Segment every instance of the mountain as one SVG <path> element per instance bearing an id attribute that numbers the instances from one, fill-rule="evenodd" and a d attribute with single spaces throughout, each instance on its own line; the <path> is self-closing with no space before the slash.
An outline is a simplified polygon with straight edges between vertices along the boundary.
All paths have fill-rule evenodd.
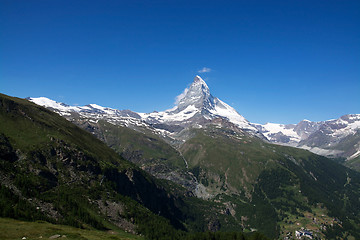
<path id="1" fill-rule="evenodd" d="M 74 123 L 92 133 L 113 148 L 126 159 L 135 163 L 156 177 L 173 181 L 183 186 L 197 196 L 201 197 L 206 196 L 206 192 L 198 190 L 204 188 L 187 169 L 187 161 L 178 150 L 182 143 L 192 136 L 192 128 L 203 128 L 210 124 L 215 124 L 237 129 L 258 135 L 258 130 L 234 109 L 217 98 L 212 96 L 206 83 L 200 76 L 196 76 L 189 88 L 185 90 L 182 98 L 178 99 L 178 103 L 174 108 L 162 112 L 144 113 L 138 113 L 127 110 L 119 110 L 103 107 L 96 104 L 91 104 L 84 106 L 70 106 L 63 103 L 59 103 L 44 97 L 27 99 L 58 113 Z"/>
<path id="2" fill-rule="evenodd" d="M 219 99 L 212 96 L 208 87 L 204 80 L 200 76 L 196 76 L 189 88 L 185 89 L 182 97 L 178 101 L 177 105 L 173 108 L 162 112 L 144 113 L 138 113 L 127 110 L 118 110 L 104 107 L 94 104 L 90 104 L 82 107 L 76 106 L 70 106 L 63 103 L 59 103 L 44 97 L 36 98 L 28 98 L 28 100 L 57 112 L 61 115 L 70 118 L 74 114 L 78 114 L 83 117 L 95 119 L 103 119 L 116 124 L 135 127 L 135 126 L 152 127 L 160 133 L 171 135 L 172 132 L 179 131 L 187 127 L 196 125 L 199 127 L 205 125 L 215 119 L 220 118 L 225 119 L 242 129 L 254 132 L 258 130 L 234 109 Z"/>
<path id="3" fill-rule="evenodd" d="M 89 133 L 79 128 L 52 112 L 27 101 L 0 95 L 0 114 L 1 166 L 0 170 L 1 180 L 1 204 L 2 216 L 24 219 L 42 219 L 57 223 L 62 223 L 80 227 L 90 226 L 102 229 L 116 226 L 135 233 L 136 228 L 135 224 L 126 218 L 129 208 L 139 211 L 149 211 L 148 215 L 156 217 L 160 209 L 165 215 L 174 212 L 165 205 L 175 207 L 175 196 L 169 196 L 165 189 L 144 172 L 122 158 L 100 141 L 95 138 Z M 140 201 L 142 205 L 135 204 Z M 145 192 L 150 190 L 152 194 Z M 161 207 L 163 203 L 165 208 Z"/>
<path id="4" fill-rule="evenodd" d="M 235 231 L 239 229 L 249 231 L 256 229 L 272 238 L 284 238 L 295 235 L 295 231 L 299 231 L 303 228 L 310 230 L 317 238 L 352 237 L 359 237 L 360 209 L 359 200 L 360 178 L 359 174 L 327 158 L 311 153 L 307 150 L 280 145 L 297 146 L 307 139 L 311 139 L 314 133 L 321 132 L 324 122 L 315 123 L 305 120 L 297 125 L 268 124 L 264 125 L 252 124 L 228 105 L 212 95 L 207 84 L 197 75 L 192 84 L 182 94 L 174 108 L 162 112 L 138 113 L 107 108 L 92 104 L 83 107 L 71 106 L 44 98 L 32 98 L 28 100 L 42 105 L 58 113 L 104 142 L 122 156 L 157 178 L 169 180 L 184 187 L 186 196 L 197 196 L 191 200 L 193 204 L 209 211 L 201 214 L 208 230 Z M 343 133 L 356 129 L 356 119 L 349 118 L 349 125 L 341 128 Z M 346 148 L 353 141 L 358 141 L 351 133 L 344 141 L 338 141 Z M 336 130 L 335 124 L 330 125 Z"/>
<path id="5" fill-rule="evenodd" d="M 307 149 L 317 154 L 323 155 L 329 157 L 346 159 L 344 164 L 359 170 L 360 160 L 360 114 L 351 114 L 342 116 L 338 119 L 330 120 L 319 122 L 312 122 L 308 120 L 304 120 L 295 125 L 296 124 L 288 124 L 290 125 L 268 123 L 264 125 L 254 124 L 254 125 L 270 142 L 292 146 Z"/>
<path id="6" fill-rule="evenodd" d="M 184 127 L 197 125 L 200 127 L 208 122 L 217 118 L 223 118 L 243 129 L 253 131 L 257 130 L 242 116 L 234 109 L 219 99 L 212 96 L 208 87 L 204 80 L 200 76 L 196 76 L 189 88 L 185 89 L 182 97 L 178 100 L 178 104 L 172 109 L 162 112 L 155 112 L 148 114 L 141 114 L 143 121 L 150 123 L 160 123 L 170 125 L 178 125 Z"/>
<path id="7" fill-rule="evenodd" d="M 119 110 L 103 107 L 96 104 L 90 104 L 82 107 L 76 106 L 70 106 L 63 103 L 59 103 L 43 97 L 39 98 L 28 98 L 33 102 L 59 113 L 61 115 L 74 122 L 80 119 L 92 119 L 93 124 L 88 121 L 90 125 L 96 125 L 99 120 L 104 120 L 117 126 L 121 126 L 132 129 L 138 132 L 147 133 L 151 132 L 159 137 L 164 141 L 177 148 L 189 137 L 187 129 L 191 127 L 201 128 L 214 122 L 222 125 L 230 123 L 236 127 L 274 143 L 306 149 L 320 155 L 332 158 L 336 158 L 345 165 L 360 170 L 360 114 L 353 114 L 345 115 L 337 119 L 318 122 L 312 122 L 308 120 L 304 120 L 296 124 L 284 124 L 268 123 L 263 125 L 249 122 L 233 108 L 219 99 L 211 95 L 210 91 L 206 83 L 200 76 L 196 76 L 189 88 L 185 89 L 178 99 L 175 107 L 166 111 L 147 113 L 138 113 L 128 110 Z"/>
<path id="8" fill-rule="evenodd" d="M 26 100 L 15 98 L 0 94 L 0 177 L 1 181 L 0 190 L 0 217 L 13 218 L 24 220 L 44 220 L 52 223 L 69 225 L 82 228 L 118 231 L 125 230 L 131 233 L 145 235 L 147 239 L 194 239 L 189 231 L 205 231 L 214 222 L 213 217 L 218 211 L 219 204 L 209 203 L 187 195 L 187 191 L 179 186 L 167 181 L 156 179 L 131 163 L 125 160 L 114 151 L 88 132 L 80 128 L 53 112 Z M 239 237 L 248 237 L 239 232 L 234 234 Z M 119 239 L 115 235 L 105 239 Z M 77 238 L 69 234 L 69 239 Z"/>

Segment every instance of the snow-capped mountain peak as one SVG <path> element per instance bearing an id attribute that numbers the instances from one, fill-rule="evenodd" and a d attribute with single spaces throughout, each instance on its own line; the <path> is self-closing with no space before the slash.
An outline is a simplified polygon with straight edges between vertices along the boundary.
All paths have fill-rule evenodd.
<path id="1" fill-rule="evenodd" d="M 357 157 L 360 150 L 360 145 L 356 142 L 359 138 L 360 130 L 360 114 L 348 114 L 337 119 L 327 120 L 328 121 L 313 122 L 305 119 L 296 124 L 278 124 L 268 123 L 263 125 L 255 124 L 253 125 L 271 142 L 298 147 L 306 149 L 318 154 L 333 157 L 343 157 L 349 159 Z"/>
<path id="2" fill-rule="evenodd" d="M 80 111 L 80 108 L 76 106 L 70 106 L 60 102 L 57 102 L 48 98 L 44 97 L 41 97 L 37 98 L 26 98 L 29 100 L 37 104 L 38 105 L 46 107 L 56 111 L 66 113 L 71 112 L 75 112 Z M 63 115 L 65 115 L 64 113 Z"/>
<path id="3" fill-rule="evenodd" d="M 68 116 L 74 113 L 81 115 L 81 116 L 96 119 L 104 119 L 102 118 L 111 119 L 117 121 L 124 118 L 129 118 L 140 119 L 141 117 L 136 113 L 129 110 L 119 110 L 101 106 L 96 104 L 91 104 L 83 106 L 70 106 L 66 104 L 52 100 L 48 98 L 44 97 L 37 98 L 26 98 L 30 101 L 36 103 L 36 104 L 47 108 L 63 116 Z"/>
<path id="4" fill-rule="evenodd" d="M 197 75 L 190 86 L 184 92 L 182 98 L 178 99 L 178 104 L 172 109 L 161 112 L 156 112 L 148 114 L 140 114 L 145 121 L 153 123 L 160 123 L 184 125 L 190 125 L 195 123 L 200 124 L 218 118 L 223 118 L 236 125 L 241 128 L 250 130 L 257 131 L 250 123 L 233 108 L 219 99 L 211 95 L 209 87 L 201 77 Z"/>
<path id="5" fill-rule="evenodd" d="M 207 87 L 207 85 L 205 81 L 198 75 L 197 74 L 194 78 L 193 83 L 197 83 L 203 85 Z"/>
<path id="6" fill-rule="evenodd" d="M 201 77 L 197 75 L 194 79 L 193 83 L 192 83 L 188 89 L 184 91 L 185 95 L 183 97 L 179 102 L 177 106 L 177 111 L 181 111 L 187 108 L 188 106 L 193 105 L 197 108 L 199 109 L 203 108 L 205 103 L 207 103 L 208 107 L 212 107 L 213 103 L 213 97 L 211 96 L 209 88 L 205 82 Z"/>
<path id="7" fill-rule="evenodd" d="M 178 100 L 178 104 L 173 108 L 162 112 L 142 113 L 137 113 L 126 110 L 120 110 L 103 107 L 96 104 L 91 104 L 84 106 L 70 106 L 45 98 L 29 98 L 29 100 L 37 104 L 51 109 L 64 116 L 69 116 L 73 114 L 78 114 L 84 117 L 95 119 L 105 119 L 111 122 L 128 122 L 131 117 L 134 124 L 158 124 L 177 125 L 185 127 L 193 126 L 200 127 L 208 123 L 217 118 L 221 118 L 241 128 L 257 132 L 257 129 L 242 116 L 233 108 L 219 99 L 211 95 L 209 87 L 203 79 L 197 75 L 190 86 L 183 92 L 182 97 Z"/>
<path id="8" fill-rule="evenodd" d="M 351 159 L 359 156 L 360 149 L 360 145 L 356 139 L 360 139 L 360 114 L 353 114 L 345 115 L 337 119 L 318 122 L 313 122 L 305 119 L 296 124 L 283 124 L 269 123 L 262 125 L 249 122 L 233 108 L 219 99 L 211 95 L 209 87 L 203 79 L 197 75 L 191 84 L 182 94 L 178 96 L 174 107 L 165 111 L 148 113 L 138 113 L 127 110 L 119 110 L 100 106 L 96 104 L 91 104 L 84 106 L 70 106 L 60 102 L 57 102 L 45 97 L 27 99 L 56 112 L 70 120 L 79 119 L 87 119 L 93 122 L 103 119 L 116 125 L 122 125 L 136 129 L 144 127 L 170 138 L 184 129 L 194 127 L 199 128 L 204 127 L 208 124 L 215 124 L 227 127 L 229 122 L 239 128 L 247 130 L 259 136 L 265 137 L 270 142 L 304 148 L 316 153 L 327 156 L 336 157 L 343 157 Z M 344 143 L 350 143 L 350 147 L 344 147 Z"/>

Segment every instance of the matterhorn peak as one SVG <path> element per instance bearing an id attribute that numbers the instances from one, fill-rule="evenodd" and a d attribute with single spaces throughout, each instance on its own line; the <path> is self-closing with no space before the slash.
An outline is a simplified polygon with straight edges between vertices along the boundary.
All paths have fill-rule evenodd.
<path id="1" fill-rule="evenodd" d="M 225 119 L 241 128 L 256 131 L 256 129 L 242 116 L 233 108 L 215 97 L 211 95 L 209 88 L 204 80 L 198 75 L 196 75 L 192 83 L 180 96 L 177 105 L 173 108 L 166 111 L 155 114 L 143 114 L 145 121 L 165 122 L 168 124 L 176 123 L 181 125 L 196 124 L 202 123 L 205 121 L 210 121 L 219 117 Z"/>
<path id="2" fill-rule="evenodd" d="M 196 75 L 193 82 L 187 90 L 185 95 L 179 102 L 178 105 L 178 110 L 181 111 L 191 105 L 195 106 L 196 108 L 200 109 L 204 107 L 204 103 L 211 101 L 213 97 L 211 96 L 210 91 L 207 85 L 203 79 L 200 76 Z"/>
<path id="3" fill-rule="evenodd" d="M 193 83 L 198 83 L 205 84 L 206 85 L 205 81 L 198 75 L 196 75 L 193 81 Z"/>
<path id="4" fill-rule="evenodd" d="M 208 92 L 209 90 L 209 88 L 204 80 L 198 75 L 196 75 L 193 81 L 193 82 L 190 87 L 191 89 L 192 85 L 194 88 L 195 86 L 199 87 L 199 86 L 203 89 L 207 89 Z"/>
<path id="5" fill-rule="evenodd" d="M 147 124 L 163 124 L 187 127 L 192 126 L 201 127 L 215 119 L 221 118 L 236 125 L 241 128 L 253 131 L 258 131 L 250 123 L 233 108 L 219 99 L 211 95 L 209 88 L 204 80 L 197 74 L 192 83 L 177 98 L 176 106 L 165 111 L 148 113 L 137 113 L 126 110 L 118 110 L 104 107 L 94 104 L 83 106 L 70 106 L 45 98 L 31 98 L 30 101 L 49 108 L 57 112 L 63 116 L 75 116 L 79 115 L 83 117 L 88 117 L 96 120 L 103 119 L 116 123 L 122 122 L 126 125 L 137 124 L 141 121 L 140 125 Z"/>

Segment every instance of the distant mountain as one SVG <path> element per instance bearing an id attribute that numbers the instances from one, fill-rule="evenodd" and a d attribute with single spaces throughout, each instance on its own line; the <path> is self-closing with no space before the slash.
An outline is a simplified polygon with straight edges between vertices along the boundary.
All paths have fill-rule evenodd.
<path id="1" fill-rule="evenodd" d="M 288 125 L 269 123 L 263 125 L 255 124 L 254 125 L 270 142 L 302 148 L 306 149 L 318 154 L 334 158 L 342 158 L 346 159 L 345 164 L 359 170 L 360 161 L 360 114 L 350 114 L 342 116 L 338 119 L 330 120 L 319 122 L 312 122 L 308 120 L 304 120 L 297 124 L 290 124 Z"/>
<path id="2" fill-rule="evenodd" d="M 131 128 L 137 131 L 151 131 L 168 142 L 181 144 L 185 139 L 187 134 L 181 134 L 182 130 L 191 127 L 196 127 L 201 128 L 214 121 L 221 122 L 223 124 L 230 123 L 237 127 L 269 141 L 273 143 L 307 149 L 317 154 L 333 158 L 340 158 L 346 160 L 344 164 L 355 169 L 360 170 L 360 114 L 353 114 L 345 115 L 335 120 L 330 120 L 318 122 L 312 122 L 308 120 L 304 120 L 296 124 L 285 124 L 268 123 L 263 125 L 249 122 L 233 108 L 219 99 L 211 95 L 209 88 L 205 82 L 200 76 L 196 76 L 192 84 L 184 92 L 178 100 L 177 105 L 173 108 L 162 112 L 142 113 L 138 113 L 128 110 L 119 110 L 103 107 L 95 104 L 91 104 L 84 106 L 71 106 L 42 97 L 38 98 L 27 98 L 37 104 L 48 108 L 69 119 L 77 119 L 82 118 L 91 119 L 96 122 L 101 119 L 119 126 Z"/>
<path id="3" fill-rule="evenodd" d="M 174 131 L 177 131 L 186 127 L 191 126 L 198 125 L 198 127 L 205 125 L 215 119 L 222 118 L 227 120 L 242 129 L 250 131 L 257 132 L 257 129 L 234 109 L 219 99 L 212 96 L 208 87 L 204 80 L 200 76 L 196 76 L 189 88 L 185 90 L 183 97 L 178 100 L 178 104 L 173 108 L 163 112 L 143 113 L 138 113 L 127 110 L 118 110 L 104 107 L 94 104 L 90 104 L 82 107 L 76 106 L 70 106 L 63 103 L 59 103 L 44 97 L 27 99 L 37 104 L 48 108 L 62 115 L 70 118 L 72 114 L 76 113 L 84 117 L 96 119 L 105 119 L 110 122 L 126 125 L 131 125 L 144 126 L 144 124 L 169 134 Z M 160 126 L 178 126 L 176 130 L 165 129 Z"/>
<path id="4" fill-rule="evenodd" d="M 173 108 L 162 112 L 142 113 L 138 113 L 128 110 L 118 110 L 104 107 L 94 104 L 90 104 L 82 107 L 76 106 L 70 106 L 63 103 L 59 103 L 43 97 L 39 98 L 27 98 L 39 105 L 49 108 L 70 120 L 81 119 L 91 119 L 96 122 L 99 120 L 104 120 L 119 126 L 127 127 L 140 132 L 152 132 L 173 146 L 178 147 L 187 139 L 188 135 L 186 129 L 191 127 L 202 128 L 208 124 L 216 122 L 222 126 L 228 124 L 232 124 L 236 127 L 274 143 L 306 149 L 314 153 L 328 157 L 337 159 L 344 164 L 355 169 L 360 170 L 360 114 L 353 114 L 345 115 L 337 119 L 318 122 L 312 122 L 308 120 L 304 120 L 296 124 L 284 124 L 268 123 L 263 125 L 249 122 L 233 108 L 219 99 L 211 95 L 210 91 L 206 83 L 200 76 L 196 76 L 190 86 L 180 96 L 177 101 L 177 105 Z"/>

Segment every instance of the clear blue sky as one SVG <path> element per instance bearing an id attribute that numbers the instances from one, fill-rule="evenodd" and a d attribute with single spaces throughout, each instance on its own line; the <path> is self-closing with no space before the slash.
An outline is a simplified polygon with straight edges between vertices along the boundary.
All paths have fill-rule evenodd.
<path id="1" fill-rule="evenodd" d="M 194 1 L 150 0 L 146 1 L 128 0 L 105 1 L 77 0 L 23 0 L 0 0 L 0 93 L 23 98 L 43 96 L 72 105 L 84 105 L 92 103 L 119 109 L 129 109 L 140 112 L 147 112 L 164 110 L 172 107 L 176 97 L 191 83 L 195 75 L 199 74 L 208 84 L 213 95 L 228 103 L 251 122 L 297 123 L 304 118 L 315 121 L 326 120 L 350 113 L 360 113 L 360 1 L 303 0 L 265 1 Z M 210 68 L 211 72 L 197 73 L 203 68 Z"/>

